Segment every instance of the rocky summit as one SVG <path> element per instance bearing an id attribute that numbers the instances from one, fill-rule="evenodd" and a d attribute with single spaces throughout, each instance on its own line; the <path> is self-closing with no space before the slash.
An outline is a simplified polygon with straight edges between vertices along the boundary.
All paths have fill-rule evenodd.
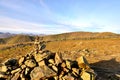
<path id="1" fill-rule="evenodd" d="M 35 49 L 29 53 L 24 56 L 23 56 L 18 59 L 10 59 L 6 61 L 0 65 L 0 80 L 95 80 L 96 76 L 96 74 L 93 69 L 90 68 L 90 66 L 84 56 L 80 56 L 75 60 L 63 59 L 63 58 L 60 52 L 58 52 L 54 53 L 48 50 L 44 50 L 45 46 L 44 42 L 37 42 L 39 41 L 35 42 Z"/>

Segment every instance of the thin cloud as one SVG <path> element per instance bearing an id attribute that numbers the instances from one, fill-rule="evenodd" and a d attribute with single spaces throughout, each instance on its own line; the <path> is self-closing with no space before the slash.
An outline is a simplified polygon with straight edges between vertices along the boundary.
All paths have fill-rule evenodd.
<path id="1" fill-rule="evenodd" d="M 8 31 L 19 32 L 23 32 L 38 33 L 52 34 L 59 33 L 68 32 L 72 31 L 68 28 L 65 28 L 65 26 L 61 25 L 54 24 L 56 25 L 52 24 L 43 24 L 41 23 L 37 24 L 39 23 L 34 23 L 20 20 L 16 19 L 8 18 L 9 17 L 4 17 L 0 16 L 0 24 L 1 22 L 0 27 L 0 31 L 6 31 L 4 30 Z"/>

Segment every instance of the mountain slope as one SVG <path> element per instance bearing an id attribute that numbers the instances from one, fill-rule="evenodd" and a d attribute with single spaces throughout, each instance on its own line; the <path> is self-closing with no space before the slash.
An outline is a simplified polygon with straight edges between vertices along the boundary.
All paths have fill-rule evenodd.
<path id="1" fill-rule="evenodd" d="M 59 40 L 69 40 L 67 39 L 71 40 L 75 39 L 73 40 L 80 39 L 92 39 L 96 38 L 94 39 L 101 38 L 120 38 L 120 34 L 117 34 L 109 32 L 104 32 L 100 33 L 96 32 L 92 33 L 94 32 L 73 32 L 69 33 L 65 33 L 61 34 L 53 35 L 44 36 L 43 39 L 46 41 L 52 40 L 50 41 Z"/>

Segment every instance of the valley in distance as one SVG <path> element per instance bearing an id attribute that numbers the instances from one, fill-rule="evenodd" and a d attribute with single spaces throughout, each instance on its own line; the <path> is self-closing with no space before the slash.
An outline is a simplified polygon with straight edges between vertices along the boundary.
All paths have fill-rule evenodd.
<path id="1" fill-rule="evenodd" d="M 61 55 L 65 58 L 69 59 L 74 60 L 79 56 L 81 56 L 81 55 L 85 57 L 89 63 L 91 68 L 96 71 L 98 78 L 99 76 L 99 80 L 120 80 L 120 34 L 113 33 L 109 32 L 69 32 L 71 33 L 66 33 L 51 35 L 40 35 L 39 37 L 40 41 L 44 41 L 46 46 L 45 50 L 49 50 L 53 52 L 59 52 L 63 54 Z M 0 63 L 2 63 L 7 60 L 11 58 L 17 58 L 17 59 L 21 56 L 23 56 L 31 52 L 34 48 L 34 43 L 36 36 L 34 36 L 36 35 L 20 34 L 1 33 L 0 34 Z"/>

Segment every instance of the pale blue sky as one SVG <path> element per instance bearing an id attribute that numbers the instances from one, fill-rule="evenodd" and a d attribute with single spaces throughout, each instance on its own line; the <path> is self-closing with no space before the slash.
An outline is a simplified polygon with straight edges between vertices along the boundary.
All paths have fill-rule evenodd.
<path id="1" fill-rule="evenodd" d="M 81 31 L 100 32 L 111 32 L 120 33 L 120 9 L 120 0 L 0 0 L 0 32 L 5 32 L 24 33 L 34 33 L 51 34 L 55 34 L 67 32 Z"/>

